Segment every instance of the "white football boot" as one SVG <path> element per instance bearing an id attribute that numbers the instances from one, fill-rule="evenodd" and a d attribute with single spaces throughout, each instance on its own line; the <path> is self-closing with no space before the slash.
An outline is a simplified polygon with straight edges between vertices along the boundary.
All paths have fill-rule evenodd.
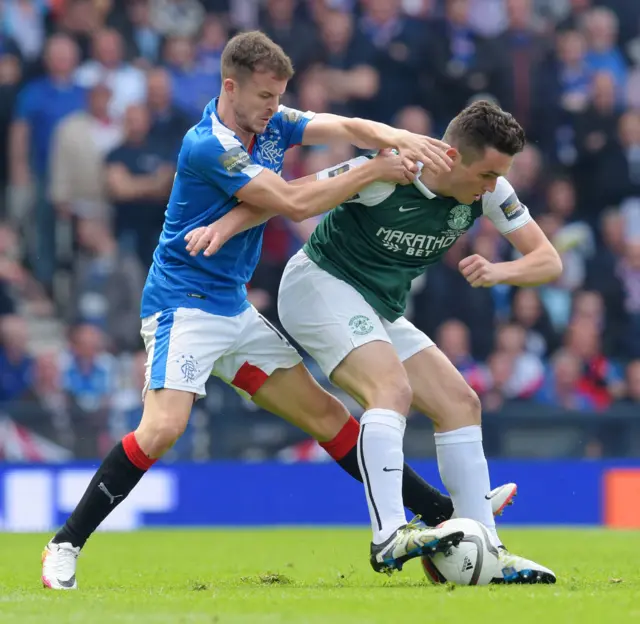
<path id="1" fill-rule="evenodd" d="M 506 507 L 513 505 L 515 497 L 517 496 L 517 485 L 514 483 L 507 483 L 492 490 L 484 497 L 489 500 L 490 500 L 494 517 L 495 516 L 501 516 Z"/>
<path id="2" fill-rule="evenodd" d="M 60 590 L 68 590 L 77 589 L 76 572 L 77 559 L 80 553 L 80 547 L 74 547 L 69 543 L 63 543 L 59 544 L 49 543 L 45 548 L 42 555 L 42 583 L 45 588 Z"/>
<path id="3" fill-rule="evenodd" d="M 504 583 L 509 584 L 556 584 L 556 574 L 549 569 L 532 561 L 519 556 L 511 554 L 503 545 L 498 548 L 499 554 L 499 563 L 500 571 L 502 576 L 493 579 L 492 583 L 500 584 Z"/>
<path id="4" fill-rule="evenodd" d="M 513 505 L 515 497 L 517 496 L 517 485 L 514 483 L 509 483 L 497 487 L 484 496 L 485 498 L 491 502 L 492 511 L 494 516 L 501 516 L 506 507 Z M 455 511 L 451 517 L 452 518 L 457 518 L 458 516 Z"/>
<path id="5" fill-rule="evenodd" d="M 371 543 L 371 550 L 370 563 L 375 571 L 390 574 L 395 570 L 401 570 L 406 561 L 424 555 L 447 551 L 452 547 L 458 545 L 464 536 L 463 532 L 445 528 L 435 528 L 427 527 L 420 521 L 420 517 L 416 516 L 411 522 L 398 528 L 386 541 L 378 545 Z"/>

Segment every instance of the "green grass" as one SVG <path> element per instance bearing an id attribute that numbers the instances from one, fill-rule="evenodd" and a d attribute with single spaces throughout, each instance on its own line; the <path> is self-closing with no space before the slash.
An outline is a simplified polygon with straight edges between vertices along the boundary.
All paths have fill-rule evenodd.
<path id="1" fill-rule="evenodd" d="M 407 564 L 404 571 L 390 578 L 373 573 L 367 560 L 369 532 L 361 529 L 307 529 L 251 530 L 149 531 L 126 534 L 96 534 L 88 544 L 79 561 L 78 592 L 51 592 L 40 587 L 39 556 L 47 535 L 0 535 L 0 624 L 106 623 L 157 624 L 295 624 L 392 624 L 409 621 L 443 623 L 513 622 L 517 624 L 640 622 L 640 533 L 590 530 L 502 530 L 502 536 L 512 550 L 548 565 L 559 575 L 555 586 L 438 587 L 427 584 L 417 560 Z"/>

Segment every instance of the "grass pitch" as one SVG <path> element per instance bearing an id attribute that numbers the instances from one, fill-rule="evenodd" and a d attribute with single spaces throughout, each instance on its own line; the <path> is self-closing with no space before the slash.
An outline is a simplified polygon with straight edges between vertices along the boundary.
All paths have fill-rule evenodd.
<path id="1" fill-rule="evenodd" d="M 374 573 L 368 565 L 369 530 L 357 529 L 250 529 L 246 530 L 150 531 L 126 534 L 100 533 L 92 538 L 79 559 L 78 592 L 54 592 L 40 588 L 40 553 L 49 535 L 0 535 L 0 624 L 104 623 L 159 624 L 392 624 L 398 622 L 458 622 L 470 624 L 510 621 L 522 624 L 640 622 L 640 533 L 597 530 L 502 530 L 501 535 L 512 550 L 552 567 L 559 579 L 555 586 L 436 587 L 428 584 L 417 561 L 408 562 L 404 571 L 389 578 Z"/>

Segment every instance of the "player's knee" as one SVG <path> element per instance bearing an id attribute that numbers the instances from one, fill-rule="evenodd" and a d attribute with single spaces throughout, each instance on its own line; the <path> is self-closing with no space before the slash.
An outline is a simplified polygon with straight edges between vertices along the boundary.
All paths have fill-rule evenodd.
<path id="1" fill-rule="evenodd" d="M 461 426 L 481 425 L 481 402 L 476 392 L 469 386 L 465 384 L 463 390 L 462 388 L 457 398 L 458 408 L 458 412 L 463 421 Z"/>
<path id="2" fill-rule="evenodd" d="M 334 439 L 342 429 L 350 417 L 349 413 L 342 403 L 333 396 L 327 393 L 310 422 L 308 424 L 309 431 L 314 438 L 321 442 L 325 442 Z"/>
<path id="3" fill-rule="evenodd" d="M 366 409 L 379 408 L 390 409 L 406 416 L 409 413 L 413 399 L 413 392 L 408 379 L 405 374 L 399 374 L 391 377 L 388 377 L 382 382 L 375 385 L 365 397 L 365 405 Z"/>
<path id="4" fill-rule="evenodd" d="M 136 437 L 141 448 L 149 457 L 160 457 L 174 445 L 184 432 L 188 419 L 184 419 L 163 410 L 156 410 L 152 419 L 144 419 L 136 431 Z"/>

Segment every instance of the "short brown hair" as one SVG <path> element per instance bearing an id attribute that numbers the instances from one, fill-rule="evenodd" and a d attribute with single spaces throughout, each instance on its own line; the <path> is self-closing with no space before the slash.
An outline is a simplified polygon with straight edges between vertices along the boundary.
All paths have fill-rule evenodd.
<path id="1" fill-rule="evenodd" d="M 251 31 L 238 34 L 229 40 L 223 51 L 221 59 L 221 70 L 223 80 L 231 77 L 241 80 L 256 72 L 270 71 L 274 73 L 278 79 L 289 80 L 293 76 L 294 72 L 291 60 L 279 45 L 274 42 L 266 35 L 259 31 Z"/>
<path id="2" fill-rule="evenodd" d="M 443 140 L 459 150 L 464 161 L 472 160 L 483 154 L 487 148 L 493 148 L 502 153 L 513 156 L 524 150 L 526 140 L 524 130 L 511 114 L 503 110 L 496 104 L 483 100 L 479 100 L 470 105 L 458 114 L 450 123 L 444 135 Z"/>

